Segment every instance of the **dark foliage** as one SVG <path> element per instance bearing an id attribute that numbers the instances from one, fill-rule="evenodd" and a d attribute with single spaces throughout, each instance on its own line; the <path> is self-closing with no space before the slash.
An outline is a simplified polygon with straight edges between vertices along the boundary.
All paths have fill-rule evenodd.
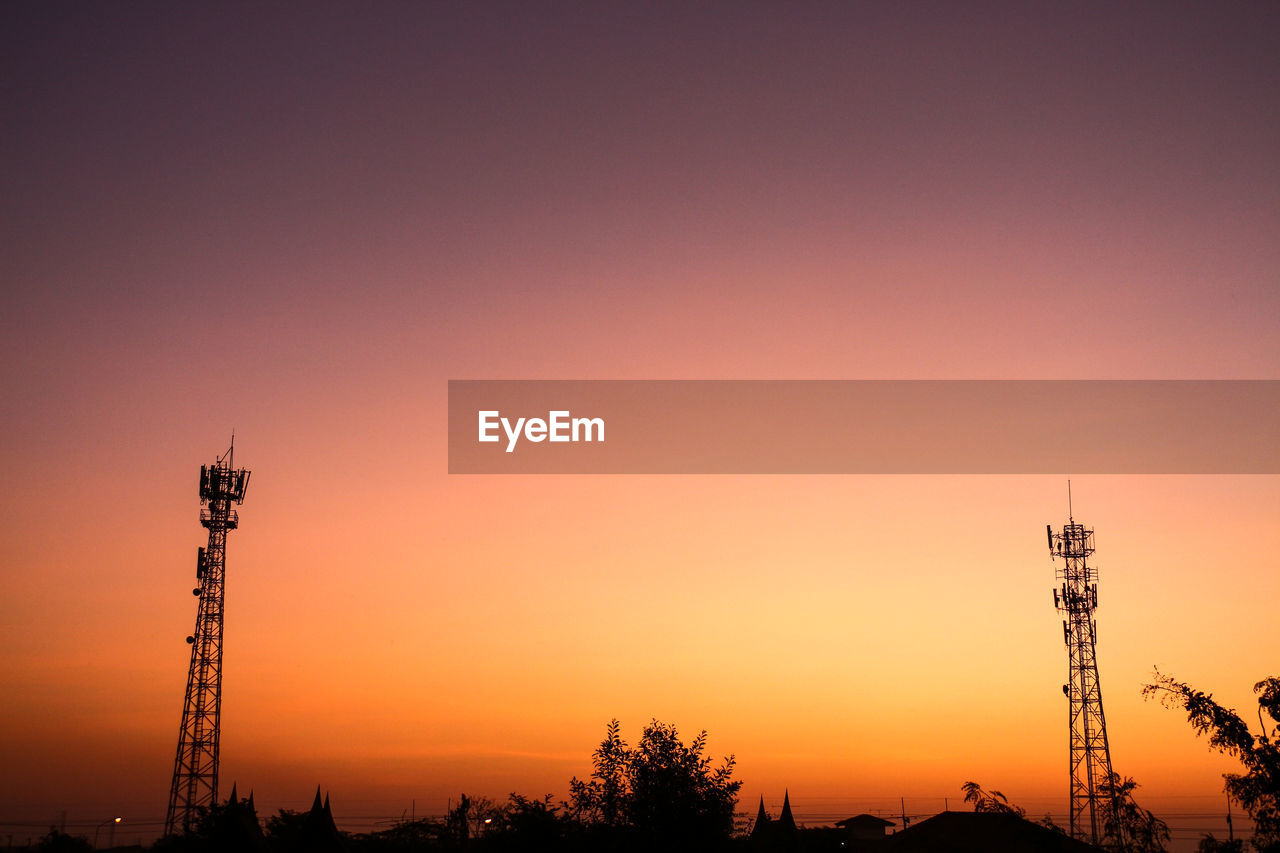
<path id="1" fill-rule="evenodd" d="M 1132 793 L 1139 785 L 1131 778 L 1122 779 L 1119 775 L 1113 773 L 1110 781 L 1104 784 L 1098 793 L 1103 805 L 1104 834 L 1113 841 L 1109 849 L 1120 853 L 1160 853 L 1171 838 L 1167 824 L 1152 813 L 1142 808 L 1134 801 Z M 1012 815 L 1025 819 L 1025 810 L 1009 802 L 1001 791 L 985 791 L 978 783 L 970 781 L 962 784 L 965 802 L 972 803 L 975 812 Z M 1045 815 L 1037 824 L 1063 835 L 1069 834 L 1054 822 L 1049 815 Z M 1117 804 L 1114 810 L 1109 806 L 1113 801 Z M 1123 843 L 1115 840 L 1124 838 Z"/>
<path id="2" fill-rule="evenodd" d="M 460 796 L 459 803 L 448 814 L 445 821 L 448 832 L 452 837 L 464 843 L 470 839 L 483 837 L 501 815 L 503 810 L 486 798 L 473 798 L 464 793 Z"/>
<path id="3" fill-rule="evenodd" d="M 634 847 L 649 849 L 710 849 L 729 840 L 733 830 L 733 815 L 741 782 L 731 780 L 735 760 L 729 755 L 719 767 L 712 768 L 712 759 L 705 756 L 706 732 L 702 732 L 686 747 L 674 726 L 653 720 L 645 727 L 638 745 L 630 749 L 622 739 L 617 719 L 609 723 L 605 738 L 593 755 L 594 768 L 590 780 L 571 779 L 569 813 L 597 843 L 615 848 Z"/>
<path id="4" fill-rule="evenodd" d="M 1007 798 L 1002 792 L 993 790 L 989 792 L 982 789 L 978 783 L 971 781 L 962 784 L 962 789 L 965 793 L 964 801 L 973 804 L 975 812 L 1012 814 L 1021 817 L 1025 817 L 1025 810 L 1018 806 L 1009 803 Z"/>
<path id="5" fill-rule="evenodd" d="M 589 781 L 584 782 L 574 777 L 570 782 L 570 811 L 573 819 L 584 824 L 614 828 L 624 827 L 627 823 L 626 802 L 628 791 L 627 775 L 631 752 L 620 734 L 620 722 L 615 719 L 608 724 L 605 738 L 592 756 L 594 770 Z"/>
<path id="6" fill-rule="evenodd" d="M 381 853 L 411 853 L 411 851 L 456 849 L 461 846 L 453 836 L 447 821 L 427 818 L 400 823 L 389 829 L 352 837 L 352 850 L 363 851 L 377 851 Z"/>
<path id="7" fill-rule="evenodd" d="M 358 851 L 378 851 L 378 853 L 411 853 L 409 851 L 454 849 L 461 846 L 452 836 L 447 822 L 442 820 L 426 818 L 399 823 L 389 829 L 353 836 L 351 840 L 351 849 Z"/>
<path id="8" fill-rule="evenodd" d="M 252 801 L 235 799 L 234 793 L 227 801 L 198 809 L 194 823 L 190 831 L 184 834 L 165 837 L 156 842 L 152 849 L 158 853 L 244 853 L 268 850 Z"/>
<path id="9" fill-rule="evenodd" d="M 266 833 L 271 842 L 273 847 L 291 846 L 301 835 L 303 825 L 307 817 L 307 813 L 282 809 L 278 813 L 267 818 L 266 825 Z"/>
<path id="10" fill-rule="evenodd" d="M 1171 837 L 1168 825 L 1151 812 L 1140 807 L 1133 798 L 1133 791 L 1140 786 L 1131 778 L 1125 778 L 1113 773 L 1109 781 L 1103 783 L 1099 794 L 1103 804 L 1103 818 L 1107 837 L 1124 839 L 1115 849 L 1131 853 L 1162 853 Z"/>
<path id="11" fill-rule="evenodd" d="M 1235 710 L 1223 707 L 1208 694 L 1155 670 L 1153 682 L 1144 686 L 1143 692 L 1148 698 L 1158 697 L 1165 706 L 1185 709 L 1189 722 L 1198 735 L 1206 735 L 1212 748 L 1236 758 L 1241 762 L 1244 772 L 1224 774 L 1225 789 L 1253 818 L 1255 826 L 1253 846 L 1264 853 L 1280 853 L 1280 745 L 1277 741 L 1280 718 L 1280 679 L 1270 676 L 1254 685 L 1254 691 L 1258 696 L 1258 718 L 1262 733 L 1255 737 L 1248 725 Z M 1269 729 L 1264 714 L 1272 720 Z"/>
<path id="12" fill-rule="evenodd" d="M 49 832 L 39 840 L 37 849 L 43 853 L 79 853 L 92 850 L 92 846 L 87 838 L 80 836 L 73 836 L 52 827 Z"/>
<path id="13" fill-rule="evenodd" d="M 605 738 L 592 755 L 593 771 L 588 780 L 570 780 L 570 802 L 555 804 L 550 795 L 537 800 L 512 793 L 505 805 L 463 795 L 444 818 L 403 822 L 389 829 L 352 836 L 336 831 L 326 798 L 322 806 L 319 789 L 311 812 L 281 811 L 267 819 L 264 835 L 249 801 L 230 801 L 202 811 L 191 833 L 161 839 L 154 848 L 159 853 L 219 853 L 224 850 L 268 850 L 283 853 L 324 853 L 328 851 L 372 851 L 402 853 L 413 851 L 563 851 L 569 853 L 604 851 L 713 851 L 729 844 L 740 782 L 731 779 L 735 760 L 728 756 L 717 766 L 705 755 L 707 734 L 703 731 L 686 746 L 674 726 L 652 720 L 633 749 L 622 739 L 618 720 L 609 723 Z"/>
<path id="14" fill-rule="evenodd" d="M 550 794 L 541 799 L 531 799 L 512 793 L 507 804 L 499 810 L 484 832 L 485 848 L 497 851 L 545 851 L 569 849 L 578 836 L 578 826 L 553 802 Z"/>
<path id="15" fill-rule="evenodd" d="M 1046 813 L 1040 820 L 1036 821 L 1037 824 L 1056 833 L 1066 836 L 1069 835 L 1067 828 L 1061 826 L 1055 822 L 1050 814 Z"/>

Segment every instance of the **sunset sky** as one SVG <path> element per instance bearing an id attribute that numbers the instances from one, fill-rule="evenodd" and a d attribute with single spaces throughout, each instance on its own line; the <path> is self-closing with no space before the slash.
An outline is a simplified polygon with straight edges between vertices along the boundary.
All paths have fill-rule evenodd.
<path id="1" fill-rule="evenodd" d="M 634 740 L 649 718 L 736 755 L 745 804 L 789 790 L 798 811 L 839 817 L 898 803 L 958 801 L 968 778 L 999 789 L 1035 813 L 1066 811 L 1066 663 L 1043 525 L 1064 522 L 1071 474 L 1076 519 L 1097 528 L 1100 674 L 1116 769 L 1156 808 L 1223 811 L 1220 773 L 1233 767 L 1195 738 L 1182 714 L 1142 701 L 1140 687 L 1155 665 L 1253 716 L 1252 683 L 1280 671 L 1280 479 L 1277 476 L 1091 476 L 1087 471 L 1038 476 L 449 476 L 446 430 L 448 379 L 1280 379 L 1280 5 L 1262 3 L 6 4 L 1 11 L 0 821 L 163 819 L 190 648 L 198 469 L 227 448 L 253 473 L 240 528 L 229 536 L 221 780 L 256 789 L 260 814 L 306 806 L 317 782 L 331 792 L 339 825 L 441 810 L 461 793 L 565 796 L 612 716 Z"/>

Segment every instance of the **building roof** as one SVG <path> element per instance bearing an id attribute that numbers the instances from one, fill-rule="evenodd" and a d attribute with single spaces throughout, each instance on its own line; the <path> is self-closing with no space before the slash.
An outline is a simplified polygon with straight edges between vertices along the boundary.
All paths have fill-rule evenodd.
<path id="1" fill-rule="evenodd" d="M 864 813 L 836 822 L 835 826 L 846 827 L 856 827 L 860 826 L 873 827 L 887 827 L 896 825 L 894 821 L 865 813 Z"/>
<path id="2" fill-rule="evenodd" d="M 1012 814 L 946 811 L 886 838 L 884 849 L 902 853 L 925 851 L 932 853 L 1097 853 L 1098 848 Z"/>
<path id="3" fill-rule="evenodd" d="M 304 818 L 300 831 L 300 841 L 306 849 L 320 851 L 334 849 L 340 846 L 340 836 L 334 821 L 327 794 L 322 801 L 320 788 L 318 785 L 312 808 Z"/>

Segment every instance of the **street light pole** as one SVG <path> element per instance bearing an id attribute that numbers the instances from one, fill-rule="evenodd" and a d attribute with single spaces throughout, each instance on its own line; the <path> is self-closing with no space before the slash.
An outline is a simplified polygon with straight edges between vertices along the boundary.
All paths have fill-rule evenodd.
<path id="1" fill-rule="evenodd" d="M 121 817 L 117 816 L 103 821 L 96 826 L 94 838 L 93 847 L 96 851 L 98 844 L 98 840 L 101 827 L 109 824 L 111 827 L 109 838 L 109 846 L 114 848 L 114 835 L 115 827 L 122 821 Z"/>

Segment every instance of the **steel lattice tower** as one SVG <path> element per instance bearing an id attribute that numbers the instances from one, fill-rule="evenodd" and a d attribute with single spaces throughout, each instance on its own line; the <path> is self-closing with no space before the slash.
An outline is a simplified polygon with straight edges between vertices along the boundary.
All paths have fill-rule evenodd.
<path id="1" fill-rule="evenodd" d="M 211 466 L 201 466 L 200 478 L 201 523 L 209 532 L 207 546 L 198 549 L 196 568 L 198 605 L 194 633 L 186 638 L 191 647 L 189 671 L 165 826 L 165 835 L 190 828 L 198 808 L 212 806 L 217 799 L 223 650 L 223 624 L 225 581 L 225 553 L 227 532 L 238 527 L 238 515 L 231 505 L 243 503 L 250 472 L 233 466 L 234 438 L 231 448 Z"/>
<path id="2" fill-rule="evenodd" d="M 1069 513 L 1069 522 L 1057 533 L 1047 524 L 1048 542 L 1051 556 L 1064 562 L 1055 575 L 1062 585 L 1054 591 L 1055 606 L 1067 616 L 1063 621 L 1064 640 L 1068 649 L 1069 671 L 1068 682 L 1062 687 L 1069 704 L 1070 833 L 1074 837 L 1098 845 L 1107 841 L 1110 833 L 1119 828 L 1109 826 L 1108 815 L 1118 813 L 1112 781 L 1112 766 L 1096 657 L 1096 620 L 1092 617 L 1098 604 L 1097 568 L 1088 564 L 1088 557 L 1094 553 L 1094 531 L 1076 523 Z"/>

